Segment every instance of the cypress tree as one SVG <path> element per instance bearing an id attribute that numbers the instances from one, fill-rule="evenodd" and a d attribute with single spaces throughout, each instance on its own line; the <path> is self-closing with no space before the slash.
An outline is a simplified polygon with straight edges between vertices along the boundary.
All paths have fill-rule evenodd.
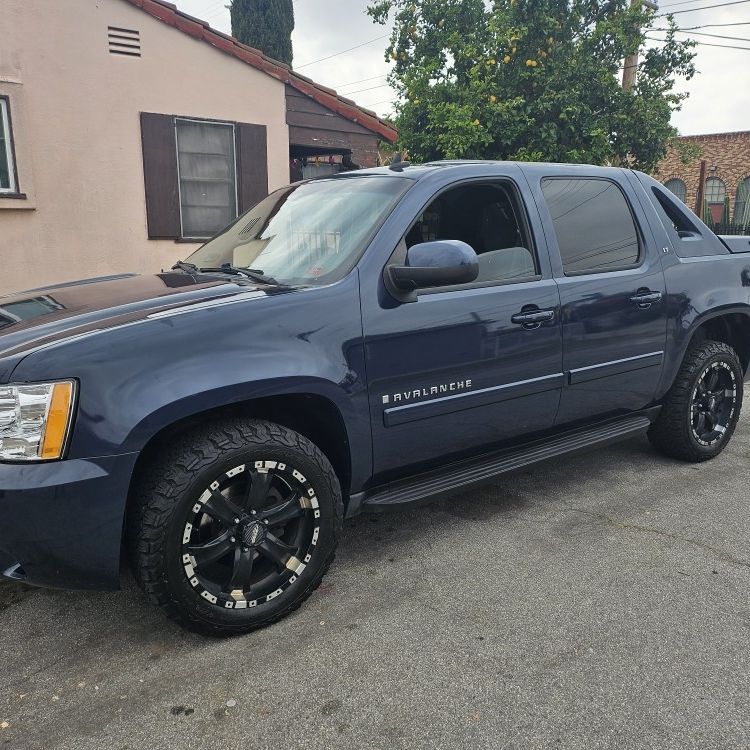
<path id="1" fill-rule="evenodd" d="M 233 36 L 243 43 L 258 49 L 268 56 L 291 66 L 293 57 L 291 34 L 294 28 L 294 17 L 293 0 L 231 0 L 230 11 Z"/>

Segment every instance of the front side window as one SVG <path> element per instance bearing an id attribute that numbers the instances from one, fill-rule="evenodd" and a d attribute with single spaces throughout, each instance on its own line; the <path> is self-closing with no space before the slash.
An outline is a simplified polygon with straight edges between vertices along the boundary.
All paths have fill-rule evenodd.
<path id="1" fill-rule="evenodd" d="M 675 178 L 667 180 L 663 185 L 684 203 L 686 202 L 686 185 L 681 179 Z"/>
<path id="2" fill-rule="evenodd" d="M 4 193 L 9 194 L 17 193 L 17 188 L 15 174 L 15 165 L 13 159 L 12 137 L 10 119 L 10 114 L 8 98 L 0 96 L 0 195 Z"/>
<path id="3" fill-rule="evenodd" d="M 183 119 L 175 119 L 181 222 L 181 235 L 185 238 L 209 238 L 232 222 L 237 217 L 237 193 L 234 125 L 230 124 Z"/>
<path id="4" fill-rule="evenodd" d="M 435 199 L 418 218 L 404 238 L 407 248 L 416 244 L 436 240 L 460 240 L 470 245 L 478 255 L 479 273 L 475 283 L 521 281 L 535 277 L 538 272 L 533 251 L 513 191 L 504 184 L 469 184 L 450 189 Z"/>
<path id="5" fill-rule="evenodd" d="M 413 181 L 405 178 L 364 176 L 321 179 L 306 183 L 298 183 L 276 191 L 240 217 L 230 227 L 197 250 L 188 260 L 200 268 L 218 268 L 225 264 L 239 268 L 252 269 L 287 285 L 321 285 L 337 281 L 353 268 L 367 244 Z"/>
<path id="6" fill-rule="evenodd" d="M 621 189 L 611 180 L 591 178 L 547 178 L 542 180 L 542 188 L 553 222 L 565 274 L 593 273 L 627 268 L 637 264 L 640 254 L 638 234 L 632 213 Z"/>

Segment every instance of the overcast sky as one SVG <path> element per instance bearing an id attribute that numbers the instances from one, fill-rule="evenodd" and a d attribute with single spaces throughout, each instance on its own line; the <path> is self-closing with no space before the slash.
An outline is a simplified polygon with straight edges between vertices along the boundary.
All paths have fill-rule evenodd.
<path id="1" fill-rule="evenodd" d="M 389 66 L 383 58 L 389 29 L 374 24 L 365 13 L 368 0 L 295 0 L 296 27 L 293 38 L 295 69 L 319 82 L 331 87 L 384 116 L 392 112 L 393 91 L 384 83 Z M 671 8 L 681 28 L 719 24 L 746 24 L 733 26 L 715 26 L 696 29 L 693 33 L 740 37 L 742 41 L 695 35 L 695 39 L 705 43 L 697 48 L 696 64 L 699 73 L 689 82 L 681 82 L 680 88 L 691 93 L 681 112 L 673 115 L 673 122 L 682 134 L 696 134 L 750 129 L 750 0 L 728 6 L 689 12 L 690 8 L 724 3 L 732 0 L 664 0 L 661 13 Z M 219 30 L 231 33 L 227 0 L 175 0 L 180 9 L 206 21 Z M 352 51 L 320 62 L 314 61 L 370 41 Z M 705 44 L 743 47 L 744 49 L 716 48 Z"/>

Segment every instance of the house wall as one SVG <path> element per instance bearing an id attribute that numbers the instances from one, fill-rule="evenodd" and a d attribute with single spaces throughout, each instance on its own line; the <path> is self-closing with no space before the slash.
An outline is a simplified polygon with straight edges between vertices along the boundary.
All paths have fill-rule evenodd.
<path id="1" fill-rule="evenodd" d="M 734 209 L 737 187 L 741 180 L 750 176 L 750 131 L 724 133 L 683 137 L 682 140 L 698 145 L 702 149 L 702 154 L 687 164 L 682 164 L 676 152 L 671 149 L 665 158 L 659 164 L 653 176 L 661 182 L 665 182 L 671 178 L 678 178 L 685 182 L 687 190 L 686 203 L 691 210 L 695 210 L 698 190 L 700 183 L 700 169 L 702 160 L 706 161 L 705 177 L 718 177 L 724 181 L 730 202 L 730 216 L 734 217 Z"/>
<path id="2" fill-rule="evenodd" d="M 9 95 L 20 188 L 26 199 L 0 199 L 0 294 L 74 279 L 126 272 L 155 272 L 188 255 L 197 245 L 147 239 L 144 181 L 139 113 L 145 111 L 267 125 L 269 191 L 289 182 L 285 84 L 153 18 L 123 0 L 2 0 L 2 22 L 0 26 L 0 95 Z M 109 25 L 140 30 L 142 58 L 109 55 L 107 30 Z"/>

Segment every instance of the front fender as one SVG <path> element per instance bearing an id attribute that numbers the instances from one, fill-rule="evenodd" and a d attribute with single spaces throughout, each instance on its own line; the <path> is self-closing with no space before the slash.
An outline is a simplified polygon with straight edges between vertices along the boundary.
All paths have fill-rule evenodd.
<path id="1" fill-rule="evenodd" d="M 349 435 L 353 461 L 352 474 L 367 475 L 370 468 L 371 449 L 357 272 L 329 287 L 263 295 L 239 303 L 183 309 L 174 314 L 160 315 L 83 338 L 64 341 L 28 355 L 13 372 L 13 379 L 27 381 L 75 377 L 79 382 L 79 404 L 69 451 L 70 459 L 139 452 L 152 437 L 170 424 L 208 410 L 267 396 L 307 393 L 324 397 L 337 406 Z"/>

